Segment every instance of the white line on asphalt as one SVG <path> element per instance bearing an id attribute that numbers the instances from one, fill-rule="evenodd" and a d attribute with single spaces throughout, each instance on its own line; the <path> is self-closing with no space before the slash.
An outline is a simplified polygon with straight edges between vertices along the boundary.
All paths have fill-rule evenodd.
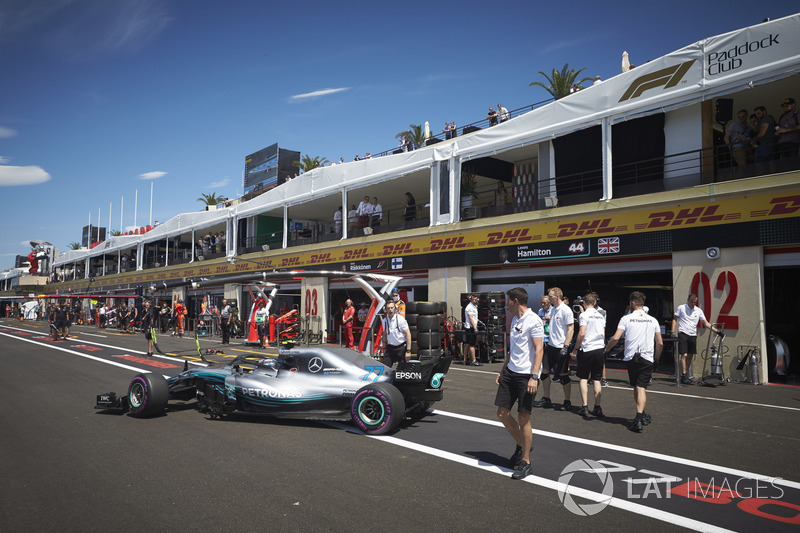
<path id="1" fill-rule="evenodd" d="M 103 338 L 107 338 L 107 335 L 101 335 L 89 333 L 84 332 L 80 332 L 80 334 Z"/>
<path id="2" fill-rule="evenodd" d="M 530 475 L 523 480 L 541 487 L 559 491 L 597 502 L 607 501 L 610 506 L 697 531 L 725 532 L 732 531 L 717 526 L 622 499 L 613 497 L 609 498 L 604 494 L 564 484 L 535 475 Z M 513 470 L 484 462 L 476 459 L 424 445 L 409 442 L 393 436 L 376 436 L 364 435 L 371 438 L 399 446 L 495 474 L 509 476 Z M 329 423 L 343 430 L 358 434 L 364 434 L 352 427 L 342 423 Z M 443 414 L 440 410 L 433 412 Z"/>
<path id="3" fill-rule="evenodd" d="M 707 397 L 696 395 L 686 394 L 648 389 L 647 394 L 657 394 L 681 397 L 682 398 L 689 398 L 739 404 L 750 406 L 764 407 L 794 411 L 800 411 L 800 408 L 795 408 L 786 406 L 774 405 L 737 400 Z M 606 388 L 629 391 L 633 390 L 629 387 L 610 386 Z"/>
<path id="4" fill-rule="evenodd" d="M 570 442 L 583 444 L 608 450 L 613 450 L 642 456 L 688 466 L 713 470 L 746 478 L 780 484 L 796 489 L 800 489 L 800 483 L 722 466 L 702 462 L 680 457 L 676 457 L 646 450 L 641 450 L 624 446 L 541 430 L 533 429 L 533 434 L 558 439 L 565 440 Z M 485 419 L 457 413 L 448 412 L 432 408 L 430 412 L 454 418 L 503 428 L 502 422 Z"/>

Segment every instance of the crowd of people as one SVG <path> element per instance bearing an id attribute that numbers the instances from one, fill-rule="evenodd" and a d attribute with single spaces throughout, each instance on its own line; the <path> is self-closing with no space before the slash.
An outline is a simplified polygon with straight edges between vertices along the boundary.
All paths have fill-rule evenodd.
<path id="1" fill-rule="evenodd" d="M 728 125 L 725 132 L 724 141 L 730 150 L 731 157 L 736 167 L 743 168 L 750 164 L 769 167 L 777 160 L 797 159 L 800 143 L 800 119 L 794 98 L 786 98 L 781 103 L 782 113 L 777 121 L 764 106 L 755 107 L 751 115 L 747 109 L 740 109 L 737 113 L 737 119 Z M 776 170 L 768 167 L 767 171 Z"/>
<path id="2" fill-rule="evenodd" d="M 337 235 L 341 235 L 345 219 L 348 225 L 348 236 L 370 235 L 377 231 L 384 219 L 384 209 L 377 197 L 366 195 L 358 205 L 352 204 L 345 218 L 344 207 L 340 205 L 333 215 L 333 229 Z M 405 192 L 402 202 L 402 222 L 409 222 L 415 220 L 417 215 L 415 197 L 409 192 Z"/>
<path id="3" fill-rule="evenodd" d="M 218 232 L 214 233 L 208 233 L 203 237 L 197 240 L 195 252 L 197 256 L 207 256 L 210 254 L 224 253 L 226 249 L 226 237 L 224 232 Z"/>

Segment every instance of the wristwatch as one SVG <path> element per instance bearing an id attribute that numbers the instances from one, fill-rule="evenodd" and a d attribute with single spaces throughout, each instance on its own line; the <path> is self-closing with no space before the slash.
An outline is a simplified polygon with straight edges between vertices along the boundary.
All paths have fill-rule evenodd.
<path id="1" fill-rule="evenodd" d="M 539 380 L 539 374 L 532 374 L 531 377 L 532 379 Z"/>

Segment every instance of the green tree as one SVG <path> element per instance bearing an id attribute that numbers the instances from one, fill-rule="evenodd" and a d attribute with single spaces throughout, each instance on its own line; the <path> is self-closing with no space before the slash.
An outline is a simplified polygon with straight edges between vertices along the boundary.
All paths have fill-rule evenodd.
<path id="1" fill-rule="evenodd" d="M 539 70 L 539 74 L 547 78 L 548 84 L 536 81 L 529 84 L 529 86 L 538 86 L 542 87 L 550 93 L 555 99 L 559 99 L 569 95 L 571 89 L 574 84 L 581 86 L 582 83 L 593 80 L 589 77 L 585 77 L 576 82 L 576 80 L 580 74 L 585 68 L 579 70 L 569 69 L 569 65 L 565 64 L 560 72 L 553 68 L 551 77 Z"/>
<path id="2" fill-rule="evenodd" d="M 111 230 L 111 236 L 114 237 L 119 236 L 122 234 L 121 231 L 117 230 L 113 230 L 112 232 Z"/>
<path id="3" fill-rule="evenodd" d="M 316 168 L 324 166 L 328 161 L 326 158 L 318 156 L 312 158 L 308 155 L 304 155 L 300 161 L 294 161 L 293 165 L 299 168 L 303 172 L 307 172 Z"/>
<path id="4" fill-rule="evenodd" d="M 219 203 L 222 198 L 221 196 L 217 196 L 215 192 L 210 194 L 201 194 L 201 197 L 196 200 L 202 202 L 207 206 L 216 205 Z"/>
<path id="5" fill-rule="evenodd" d="M 409 129 L 399 132 L 395 137 L 397 140 L 405 136 L 413 146 L 414 148 L 418 148 L 424 145 L 425 141 L 424 134 L 424 127 L 421 125 L 410 124 Z"/>
<path id="6" fill-rule="evenodd" d="M 68 245 L 68 249 L 71 250 L 79 250 L 81 247 L 82 246 L 78 243 L 76 242 L 72 242 Z"/>

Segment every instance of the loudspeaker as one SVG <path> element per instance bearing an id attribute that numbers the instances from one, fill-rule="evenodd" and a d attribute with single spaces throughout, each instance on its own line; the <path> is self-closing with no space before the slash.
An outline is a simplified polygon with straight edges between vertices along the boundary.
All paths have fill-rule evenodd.
<path id="1" fill-rule="evenodd" d="M 712 260 L 718 259 L 720 256 L 720 249 L 717 247 L 709 247 L 707 248 L 706 249 L 706 255 L 707 259 Z"/>
<path id="2" fill-rule="evenodd" d="M 719 123 L 725 123 L 730 121 L 733 117 L 733 99 L 718 98 L 716 101 L 716 107 L 715 120 Z"/>

